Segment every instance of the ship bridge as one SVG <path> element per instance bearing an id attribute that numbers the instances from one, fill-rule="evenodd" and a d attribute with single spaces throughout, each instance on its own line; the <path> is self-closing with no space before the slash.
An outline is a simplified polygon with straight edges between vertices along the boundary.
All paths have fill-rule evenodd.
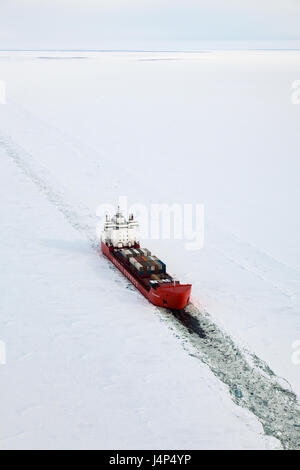
<path id="1" fill-rule="evenodd" d="M 137 232 L 139 224 L 134 218 L 133 214 L 130 215 L 128 220 L 124 217 L 119 207 L 116 213 L 111 219 L 107 214 L 106 219 L 102 236 L 102 240 L 107 244 L 114 247 L 120 248 L 125 247 L 129 247 L 134 246 L 137 242 Z"/>

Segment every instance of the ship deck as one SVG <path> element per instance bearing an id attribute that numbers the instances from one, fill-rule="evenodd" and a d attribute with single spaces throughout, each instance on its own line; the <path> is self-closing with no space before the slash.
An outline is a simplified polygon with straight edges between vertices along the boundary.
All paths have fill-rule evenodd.
<path id="1" fill-rule="evenodd" d="M 151 288 L 156 289 L 161 286 L 176 285 L 180 282 L 173 280 L 171 276 L 167 273 L 157 274 L 158 278 L 165 279 L 169 278 L 169 282 L 161 282 L 154 283 L 152 279 L 151 280 L 151 275 L 140 276 L 136 271 L 136 270 L 131 267 L 131 265 L 127 259 L 121 256 L 116 252 L 119 251 L 114 249 L 111 253 L 112 256 L 135 278 L 138 282 L 142 284 L 144 288 L 149 292 Z"/>

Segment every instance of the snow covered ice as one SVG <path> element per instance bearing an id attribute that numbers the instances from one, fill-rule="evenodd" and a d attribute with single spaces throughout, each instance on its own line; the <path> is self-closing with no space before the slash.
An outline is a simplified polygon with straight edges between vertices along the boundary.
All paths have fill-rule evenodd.
<path id="1" fill-rule="evenodd" d="M 252 413 L 233 402 L 227 388 L 203 362 L 183 348 L 186 338 L 174 333 L 167 320 L 135 290 L 95 249 L 96 209 L 101 202 L 115 203 L 119 195 L 127 195 L 129 202 L 204 203 L 206 216 L 204 249 L 191 252 L 184 250 L 184 241 L 145 240 L 145 245 L 166 261 L 172 272 L 193 285 L 193 302 L 208 312 L 213 321 L 242 349 L 246 348 L 268 364 L 285 386 L 300 395 L 300 366 L 292 360 L 294 342 L 300 339 L 299 298 L 300 293 L 299 206 L 299 141 L 300 107 L 291 103 L 291 86 L 298 73 L 299 51 L 171 53 L 0 53 L 0 80 L 6 81 L 6 104 L 0 106 L 1 260 L 0 340 L 6 344 L 6 365 L 0 365 L 1 401 L 0 445 L 2 449 L 31 448 L 243 448 L 280 448 L 280 442 L 264 434 L 262 425 Z"/>

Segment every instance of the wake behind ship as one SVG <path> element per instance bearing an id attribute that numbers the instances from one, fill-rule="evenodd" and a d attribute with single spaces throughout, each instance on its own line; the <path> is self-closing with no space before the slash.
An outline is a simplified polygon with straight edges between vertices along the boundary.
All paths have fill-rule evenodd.
<path id="1" fill-rule="evenodd" d="M 173 309 L 182 309 L 188 304 L 191 292 L 191 284 L 181 284 L 166 272 L 166 265 L 159 259 L 151 254 L 149 250 L 141 247 L 139 243 L 136 239 L 138 226 L 138 223 L 131 214 L 127 221 L 118 208 L 117 213 L 110 219 L 107 215 L 102 235 L 101 246 L 102 251 L 108 258 L 132 283 L 151 303 L 157 306 Z"/>

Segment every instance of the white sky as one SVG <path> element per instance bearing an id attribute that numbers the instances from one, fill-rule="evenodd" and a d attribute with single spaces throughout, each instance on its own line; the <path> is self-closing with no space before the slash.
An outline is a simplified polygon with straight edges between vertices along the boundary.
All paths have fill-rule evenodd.
<path id="1" fill-rule="evenodd" d="M 149 45 L 168 44 L 191 41 L 274 40 L 300 40 L 300 0 L 155 0 L 0 0 L 0 49 L 43 49 L 60 48 L 83 49 L 122 48 L 127 44 L 138 49 L 145 43 Z"/>

